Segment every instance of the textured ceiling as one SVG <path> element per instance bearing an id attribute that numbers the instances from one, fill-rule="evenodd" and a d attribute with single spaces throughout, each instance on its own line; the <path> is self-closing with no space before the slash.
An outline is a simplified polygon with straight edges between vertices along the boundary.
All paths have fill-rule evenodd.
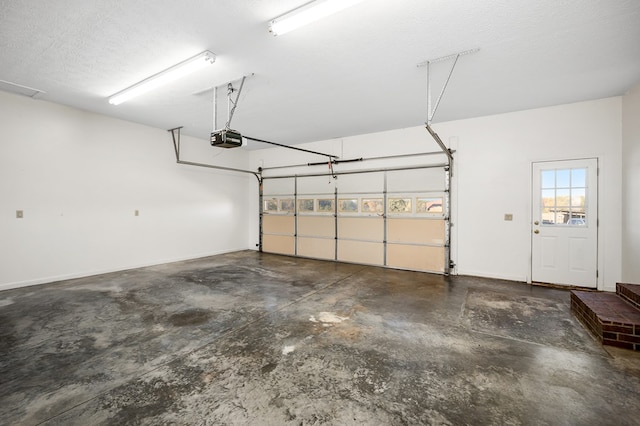
<path id="1" fill-rule="evenodd" d="M 446 121 L 619 95 L 640 81 L 640 0 L 368 0 L 319 22 L 276 38 L 267 31 L 268 21 L 307 2 L 303 0 L 180 0 L 58 0 L 54 1 L 0 0 L 0 79 L 45 91 L 39 98 L 165 129 L 184 125 L 183 133 L 207 139 L 213 127 L 211 95 L 198 93 L 246 74 L 254 73 L 247 81 L 231 126 L 245 134 L 282 143 L 290 144 L 419 125 L 426 120 L 426 69 L 415 66 L 422 61 L 478 47 L 480 52 L 461 57 L 433 122 Z M 217 54 L 216 64 L 189 78 L 118 106 L 109 105 L 107 97 L 153 74 L 206 49 Z M 437 86 L 445 79 L 448 63 L 433 64 L 433 84 Z M 226 106 L 222 98 L 219 123 L 224 121 Z"/>

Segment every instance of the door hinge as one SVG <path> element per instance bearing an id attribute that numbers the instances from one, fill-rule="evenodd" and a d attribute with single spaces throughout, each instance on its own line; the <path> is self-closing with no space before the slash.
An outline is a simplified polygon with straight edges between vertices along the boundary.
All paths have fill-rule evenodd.
<path id="1" fill-rule="evenodd" d="M 600 271 L 596 270 L 596 278 L 599 278 L 599 272 Z"/>

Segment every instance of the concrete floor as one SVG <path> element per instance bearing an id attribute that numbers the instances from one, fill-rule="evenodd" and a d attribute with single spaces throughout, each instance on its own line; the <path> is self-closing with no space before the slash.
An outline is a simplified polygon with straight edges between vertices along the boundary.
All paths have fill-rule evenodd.
<path id="1" fill-rule="evenodd" d="M 93 425 L 97 424 L 292 425 L 517 424 L 640 425 L 640 356 L 635 352 L 601 348 L 569 313 L 569 292 L 502 281 L 464 277 L 449 277 L 262 254 L 248 251 L 196 260 L 0 292 L 0 424 L 27 424 Z"/>

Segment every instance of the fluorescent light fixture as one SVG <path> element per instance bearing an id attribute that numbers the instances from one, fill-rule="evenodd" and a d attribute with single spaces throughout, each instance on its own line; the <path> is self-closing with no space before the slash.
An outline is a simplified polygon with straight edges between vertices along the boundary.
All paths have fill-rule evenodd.
<path id="1" fill-rule="evenodd" d="M 359 3 L 364 0 L 316 0 L 277 18 L 271 21 L 269 25 L 269 30 L 275 35 L 281 35 L 313 22 L 331 15 L 335 13 Z"/>
<path id="2" fill-rule="evenodd" d="M 201 53 L 139 82 L 128 88 L 117 93 L 109 98 L 109 104 L 117 105 L 148 92 L 154 89 L 186 76 L 215 62 L 216 55 L 209 51 L 205 51 Z"/>

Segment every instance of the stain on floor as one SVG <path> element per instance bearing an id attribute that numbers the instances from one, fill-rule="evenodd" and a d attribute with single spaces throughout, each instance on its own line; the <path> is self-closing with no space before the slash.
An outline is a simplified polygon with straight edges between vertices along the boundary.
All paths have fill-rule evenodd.
<path id="1" fill-rule="evenodd" d="M 566 300 L 554 300 L 526 295 L 511 294 L 506 292 L 489 291 L 472 288 L 468 291 L 463 313 L 463 324 L 476 331 L 551 346 L 575 350 L 582 350 L 601 355 L 605 353 L 603 348 L 589 344 L 592 338 L 572 316 L 567 316 L 566 312 L 569 306 Z"/>
<path id="2" fill-rule="evenodd" d="M 569 292 L 502 281 L 465 277 L 451 277 L 285 257 L 247 251 L 22 289 L 0 292 L 0 424 L 110 425 L 114 424 L 281 425 L 531 424 L 632 425 L 640 418 L 640 357 L 627 351 L 604 351 L 569 313 Z"/>

